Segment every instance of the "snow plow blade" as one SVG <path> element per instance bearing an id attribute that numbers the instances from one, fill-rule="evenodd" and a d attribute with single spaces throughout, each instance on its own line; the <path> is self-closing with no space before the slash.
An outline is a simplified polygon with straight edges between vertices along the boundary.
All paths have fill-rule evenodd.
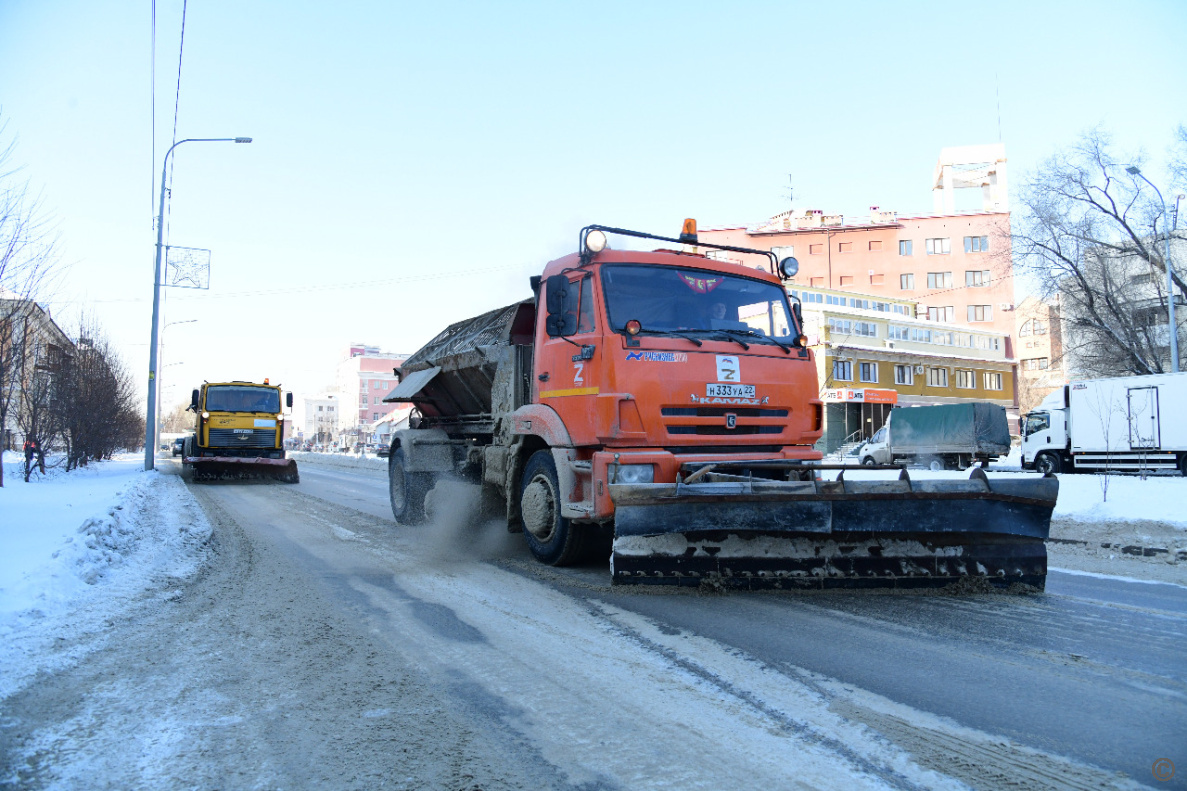
<path id="1" fill-rule="evenodd" d="M 615 535 L 611 564 L 613 584 L 700 585 L 705 582 L 732 588 L 915 588 L 973 584 L 971 590 L 1018 585 L 1043 590 L 1047 571 L 1045 543 L 1059 488 L 1055 476 L 1003 478 L 991 481 L 980 468 L 974 468 L 968 480 L 911 480 L 903 469 L 898 480 L 845 481 L 843 471 L 836 481 L 780 481 L 729 474 L 728 465 L 694 465 L 687 484 L 610 484 L 615 507 Z M 696 468 L 713 467 L 711 474 Z"/>
<path id="2" fill-rule="evenodd" d="M 183 457 L 183 465 L 191 470 L 192 480 L 196 482 L 222 480 L 272 480 L 287 483 L 299 483 L 299 474 L 295 459 L 279 459 L 248 457 L 231 457 L 209 456 L 207 457 Z"/>

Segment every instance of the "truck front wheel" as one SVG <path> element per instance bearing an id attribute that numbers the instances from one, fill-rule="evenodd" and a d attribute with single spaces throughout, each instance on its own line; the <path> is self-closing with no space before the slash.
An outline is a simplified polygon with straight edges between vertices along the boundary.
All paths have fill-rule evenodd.
<path id="1" fill-rule="evenodd" d="M 582 526 L 572 524 L 570 520 L 561 515 L 561 499 L 555 463 L 549 450 L 541 450 L 532 455 L 525 466 L 520 487 L 520 505 L 526 541 L 533 556 L 542 563 L 559 566 L 569 565 L 579 560 L 584 553 L 586 533 Z"/>
<path id="2" fill-rule="evenodd" d="M 1044 474 L 1054 474 L 1060 472 L 1062 466 L 1060 458 L 1057 454 L 1049 452 L 1042 452 L 1035 458 L 1034 467 L 1037 472 Z"/>
<path id="3" fill-rule="evenodd" d="M 412 525 L 423 523 L 425 517 L 424 504 L 426 495 L 432 485 L 431 474 L 407 472 L 404 448 L 397 448 L 389 455 L 389 495 L 394 517 L 399 524 Z"/>
<path id="4" fill-rule="evenodd" d="M 870 456 L 867 456 L 862 459 L 862 466 L 876 466 L 877 463 L 874 458 Z"/>

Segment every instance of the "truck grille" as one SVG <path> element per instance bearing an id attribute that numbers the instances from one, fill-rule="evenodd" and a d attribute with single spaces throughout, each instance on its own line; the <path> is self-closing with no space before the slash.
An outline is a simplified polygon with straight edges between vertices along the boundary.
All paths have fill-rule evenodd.
<path id="1" fill-rule="evenodd" d="M 732 406 L 661 407 L 661 415 L 666 418 L 687 418 L 699 420 L 664 421 L 668 435 L 724 436 L 775 435 L 782 434 L 786 427 L 785 421 L 789 413 L 787 409 L 771 408 L 736 407 Z M 732 429 L 726 426 L 725 419 L 726 414 L 734 414 L 736 421 Z"/>
<path id="2" fill-rule="evenodd" d="M 254 429 L 249 433 L 241 431 L 237 432 L 232 429 L 209 429 L 209 446 L 216 447 L 243 448 L 271 448 L 276 446 L 276 429 Z"/>

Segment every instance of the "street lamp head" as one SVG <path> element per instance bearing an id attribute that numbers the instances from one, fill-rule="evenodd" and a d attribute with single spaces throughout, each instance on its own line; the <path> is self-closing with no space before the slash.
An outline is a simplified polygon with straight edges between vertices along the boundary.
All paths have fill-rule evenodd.
<path id="1" fill-rule="evenodd" d="M 249 137 L 237 137 L 233 139 L 235 143 L 251 143 L 253 138 Z"/>
<path id="2" fill-rule="evenodd" d="M 1125 171 L 1131 175 L 1141 175 L 1141 170 L 1136 166 L 1132 165 L 1127 167 Z"/>

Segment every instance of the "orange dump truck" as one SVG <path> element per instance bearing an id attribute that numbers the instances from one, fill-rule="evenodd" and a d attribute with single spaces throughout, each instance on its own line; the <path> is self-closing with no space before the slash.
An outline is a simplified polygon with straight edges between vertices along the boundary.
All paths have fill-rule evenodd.
<path id="1" fill-rule="evenodd" d="M 398 523 L 424 521 L 426 495 L 441 477 L 479 482 L 501 507 L 511 531 L 522 531 L 535 558 L 555 566 L 571 563 L 609 545 L 612 582 L 698 585 L 706 581 L 733 587 L 884 587 L 945 585 L 967 577 L 1043 587 L 1046 571 L 1045 542 L 1059 485 L 1053 476 L 991 480 L 978 468 L 968 479 L 911 481 L 904 470 L 897 480 L 821 480 L 821 453 L 813 447 L 822 434 L 822 411 L 813 353 L 802 332 L 799 304 L 789 300 L 783 281 L 795 274 L 796 262 L 759 250 L 698 244 L 692 220 L 677 239 L 596 225 L 581 229 L 578 252 L 552 262 L 531 282 L 534 297 L 449 327 L 395 370 L 401 382 L 386 400 L 416 405 L 409 429 L 395 433 L 388 458 L 391 504 Z M 677 248 L 644 253 L 609 249 L 610 233 L 671 243 Z M 694 251 L 707 248 L 768 256 L 770 271 L 717 260 Z"/>

